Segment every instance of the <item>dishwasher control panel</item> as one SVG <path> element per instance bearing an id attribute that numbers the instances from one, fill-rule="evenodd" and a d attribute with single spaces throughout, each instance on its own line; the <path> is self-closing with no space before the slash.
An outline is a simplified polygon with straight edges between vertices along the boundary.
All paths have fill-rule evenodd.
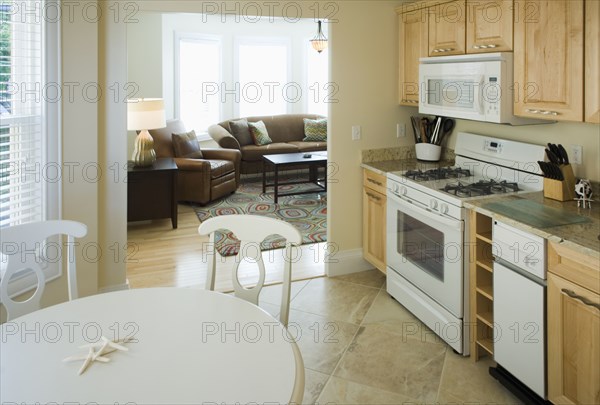
<path id="1" fill-rule="evenodd" d="M 498 221 L 494 221 L 493 230 L 493 255 L 543 280 L 546 280 L 546 266 L 545 239 L 536 235 L 531 234 Z"/>

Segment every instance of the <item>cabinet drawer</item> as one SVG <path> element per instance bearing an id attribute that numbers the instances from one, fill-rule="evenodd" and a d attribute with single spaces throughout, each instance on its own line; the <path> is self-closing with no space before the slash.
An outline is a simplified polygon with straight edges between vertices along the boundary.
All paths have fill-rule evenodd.
<path id="1" fill-rule="evenodd" d="M 367 169 L 364 169 L 363 182 L 364 186 L 384 195 L 386 194 L 386 180 L 387 182 L 386 176 L 377 173 Z"/>
<path id="2" fill-rule="evenodd" d="M 600 295 L 600 265 L 597 259 L 583 254 L 567 247 L 560 243 L 548 242 L 548 271 L 558 275 L 565 279 L 594 292 Z"/>

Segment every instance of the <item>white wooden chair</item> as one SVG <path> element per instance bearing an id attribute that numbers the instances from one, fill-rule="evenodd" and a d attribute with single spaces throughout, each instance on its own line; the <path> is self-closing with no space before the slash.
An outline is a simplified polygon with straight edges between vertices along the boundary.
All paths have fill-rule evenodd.
<path id="1" fill-rule="evenodd" d="M 216 252 L 214 244 L 214 234 L 216 230 L 223 229 L 232 231 L 240 242 L 240 248 L 235 260 L 232 275 L 235 296 L 246 300 L 257 305 L 260 293 L 264 285 L 265 277 L 265 267 L 259 245 L 269 235 L 277 234 L 286 239 L 280 318 L 280 322 L 287 327 L 289 312 L 291 282 L 292 254 L 291 250 L 293 245 L 300 245 L 302 240 L 300 232 L 293 226 L 283 221 L 263 216 L 247 215 L 225 215 L 212 218 L 200 224 L 198 231 L 200 235 L 209 235 L 209 250 L 206 289 L 214 290 L 216 266 Z M 259 281 L 253 288 L 247 288 L 241 285 L 238 276 L 238 266 L 243 259 L 251 259 L 256 262 L 259 270 Z"/>
<path id="2" fill-rule="evenodd" d="M 45 288 L 45 277 L 40 265 L 43 261 L 39 254 L 44 250 L 44 242 L 47 238 L 57 235 L 67 235 L 67 275 L 69 300 L 77 299 L 78 297 L 74 242 L 74 237 L 81 238 L 87 234 L 87 226 L 81 223 L 68 220 L 51 220 L 29 223 L 0 229 L 0 250 L 6 265 L 6 269 L 0 281 L 0 298 L 2 303 L 6 308 L 8 320 L 27 314 L 40 308 L 40 300 Z M 30 269 L 36 274 L 38 280 L 37 289 L 30 298 L 22 302 L 14 301 L 10 298 L 8 290 L 9 282 L 13 274 L 19 271 Z M 64 244 L 60 244 L 61 250 L 61 257 L 65 257 L 62 253 Z"/>

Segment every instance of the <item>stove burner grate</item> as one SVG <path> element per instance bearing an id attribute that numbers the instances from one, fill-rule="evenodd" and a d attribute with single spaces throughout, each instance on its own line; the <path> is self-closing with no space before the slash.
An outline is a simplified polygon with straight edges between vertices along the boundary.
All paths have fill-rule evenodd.
<path id="1" fill-rule="evenodd" d="M 516 192 L 520 190 L 517 183 L 504 181 L 498 182 L 493 180 L 487 181 L 481 180 L 476 183 L 466 184 L 459 182 L 455 184 L 449 184 L 444 187 L 441 190 L 459 197 L 472 197 L 489 195 L 494 194 L 503 194 L 512 192 Z"/>
<path id="2" fill-rule="evenodd" d="M 472 175 L 468 169 L 464 169 L 460 167 L 446 167 L 442 168 L 431 169 L 425 171 L 419 170 L 410 170 L 403 174 L 402 176 L 418 182 L 420 181 L 439 180 L 457 178 L 469 177 Z"/>

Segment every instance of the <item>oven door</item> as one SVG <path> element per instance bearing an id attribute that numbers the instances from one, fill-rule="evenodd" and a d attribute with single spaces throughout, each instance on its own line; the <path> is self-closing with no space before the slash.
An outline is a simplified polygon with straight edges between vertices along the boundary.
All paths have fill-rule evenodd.
<path id="1" fill-rule="evenodd" d="M 387 265 L 394 271 L 402 276 L 457 317 L 462 319 L 463 311 L 463 236 L 464 222 L 456 219 L 441 216 L 437 213 L 429 211 L 425 205 L 416 201 L 409 202 L 393 194 L 388 194 L 387 207 Z"/>

